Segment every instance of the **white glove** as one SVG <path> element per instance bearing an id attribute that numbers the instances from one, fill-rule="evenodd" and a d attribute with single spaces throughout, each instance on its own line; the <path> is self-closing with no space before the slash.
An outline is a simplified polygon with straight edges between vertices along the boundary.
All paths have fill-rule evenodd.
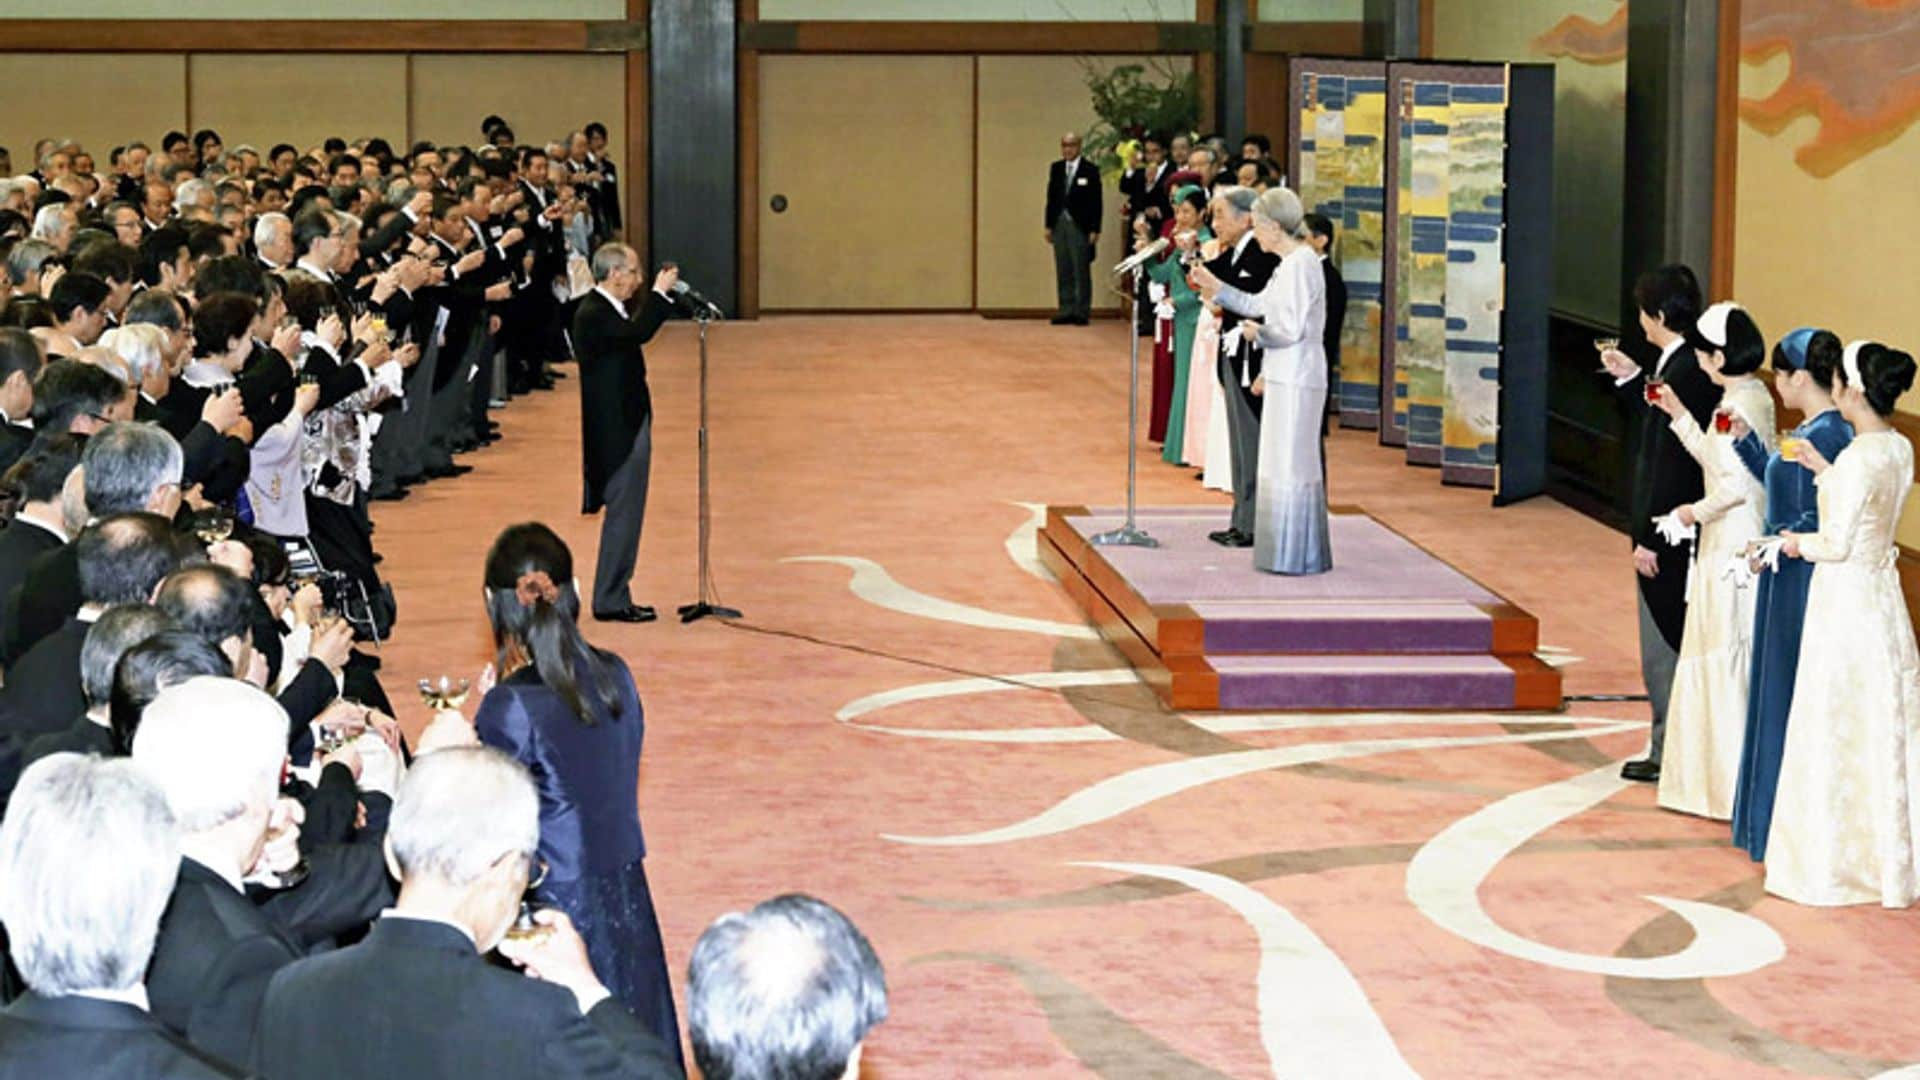
<path id="1" fill-rule="evenodd" d="M 1772 572 L 1778 572 L 1784 545 L 1784 538 L 1774 537 L 1760 542 L 1753 554 Z"/>
<path id="2" fill-rule="evenodd" d="M 1654 519 L 1653 524 L 1660 535 L 1669 545 L 1678 546 L 1685 542 L 1695 539 L 1697 531 L 1696 526 L 1682 524 L 1674 514 L 1659 515 Z"/>
<path id="3" fill-rule="evenodd" d="M 1736 589 L 1743 589 L 1751 587 L 1756 579 L 1756 575 L 1751 569 L 1746 558 L 1737 554 L 1727 560 L 1721 571 L 1721 576 L 1731 581 Z"/>

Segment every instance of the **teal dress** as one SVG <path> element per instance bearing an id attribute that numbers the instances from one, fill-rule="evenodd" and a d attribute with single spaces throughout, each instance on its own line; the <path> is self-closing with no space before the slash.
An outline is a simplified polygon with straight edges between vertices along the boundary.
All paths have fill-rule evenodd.
<path id="1" fill-rule="evenodd" d="M 1174 332 L 1173 353 L 1174 375 L 1170 412 L 1162 456 L 1167 463 L 1183 465 L 1184 432 L 1190 369 L 1190 355 L 1202 304 L 1199 294 L 1189 287 L 1186 280 L 1186 270 L 1176 249 L 1147 267 L 1150 279 L 1166 286 L 1174 309 Z M 1212 234 L 1203 228 L 1198 233 L 1199 244 L 1212 239 Z"/>

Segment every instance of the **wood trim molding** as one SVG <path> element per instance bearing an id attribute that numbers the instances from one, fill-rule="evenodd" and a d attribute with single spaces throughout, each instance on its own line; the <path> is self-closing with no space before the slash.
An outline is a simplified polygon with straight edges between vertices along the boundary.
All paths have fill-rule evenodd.
<path id="1" fill-rule="evenodd" d="M 1734 295 L 1736 217 L 1738 160 L 1741 0 L 1719 0 L 1716 57 L 1714 191 L 1711 245 L 1710 288 L 1714 297 L 1730 297 Z"/>
<path id="2" fill-rule="evenodd" d="M 638 21 L 526 20 L 303 20 L 9 19 L 0 24 L 0 52 L 154 52 L 177 53 L 234 52 L 484 52 L 527 53 L 627 52 L 645 45 L 645 15 Z"/>
<path id="3" fill-rule="evenodd" d="M 1896 567 L 1899 574 L 1910 618 L 1916 625 L 1920 625 L 1920 553 L 1904 545 L 1897 545 L 1898 555 Z"/>
<path id="4" fill-rule="evenodd" d="M 1028 22 L 924 21 L 741 21 L 740 42 L 743 49 L 771 53 L 1000 54 L 1124 54 L 1195 53 L 1212 49 L 1213 27 L 1195 22 L 1091 22 L 1069 21 Z"/>
<path id="5" fill-rule="evenodd" d="M 1354 22 L 1313 22 L 1259 23 L 1249 27 L 1249 50 L 1255 53 L 1288 54 L 1339 57 L 1360 57 L 1364 55 L 1364 23 Z"/>

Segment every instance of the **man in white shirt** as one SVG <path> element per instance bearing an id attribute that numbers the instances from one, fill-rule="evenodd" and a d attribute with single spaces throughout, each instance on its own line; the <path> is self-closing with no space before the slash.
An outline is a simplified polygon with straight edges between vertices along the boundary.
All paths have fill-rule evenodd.
<path id="1" fill-rule="evenodd" d="M 1092 293 L 1091 264 L 1098 241 L 1103 213 L 1102 181 L 1098 168 L 1081 156 L 1081 136 L 1069 131 L 1060 141 L 1061 158 L 1050 167 L 1046 196 L 1045 239 L 1054 250 L 1059 312 L 1052 320 L 1054 325 L 1086 325 L 1089 319 Z"/>

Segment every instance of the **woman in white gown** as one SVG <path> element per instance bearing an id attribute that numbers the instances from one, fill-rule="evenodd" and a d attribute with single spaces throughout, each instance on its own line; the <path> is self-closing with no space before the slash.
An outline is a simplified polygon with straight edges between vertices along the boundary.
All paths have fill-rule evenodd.
<path id="1" fill-rule="evenodd" d="M 1913 384 L 1916 366 L 1910 355 L 1874 344 L 1847 347 L 1835 403 L 1857 435 L 1831 467 L 1808 443 L 1796 448 L 1797 458 L 1817 474 L 1820 531 L 1808 534 L 1785 533 L 1784 552 L 1815 563 L 1766 858 L 1766 890 L 1798 903 L 1826 906 L 1877 902 L 1888 908 L 1907 908 L 1920 896 L 1920 659 L 1897 568 L 1895 535 L 1914 474 L 1913 446 L 1888 423 L 1896 402 Z"/>
<path id="2" fill-rule="evenodd" d="M 1255 334 L 1265 353 L 1252 391 L 1262 398 L 1254 555 L 1256 569 L 1295 576 L 1324 573 L 1332 567 L 1320 433 L 1327 392 L 1328 369 L 1323 342 L 1325 318 L 1325 276 L 1316 251 L 1304 240 L 1303 208 L 1293 191 L 1276 187 L 1263 193 L 1253 207 L 1255 239 L 1263 249 L 1282 258 L 1262 292 L 1255 296 L 1223 284 L 1202 266 L 1195 274 L 1204 296 L 1243 317 L 1242 332 Z"/>
<path id="3" fill-rule="evenodd" d="M 1670 416 L 1673 431 L 1702 468 L 1706 488 L 1701 500 L 1672 509 L 1678 523 L 1699 529 L 1695 561 L 1688 588 L 1686 622 L 1669 705 L 1658 799 L 1665 808 L 1720 820 L 1731 819 L 1744 745 L 1756 590 L 1744 563 L 1746 545 L 1764 535 L 1766 489 L 1740 459 L 1734 444 L 1750 428 L 1770 451 L 1775 428 L 1773 397 L 1755 375 L 1766 356 L 1765 342 L 1751 318 L 1734 303 L 1719 303 L 1702 313 L 1690 338 L 1703 370 L 1724 394 L 1711 431 L 1704 431 L 1670 387 L 1662 387 L 1658 406 Z"/>

